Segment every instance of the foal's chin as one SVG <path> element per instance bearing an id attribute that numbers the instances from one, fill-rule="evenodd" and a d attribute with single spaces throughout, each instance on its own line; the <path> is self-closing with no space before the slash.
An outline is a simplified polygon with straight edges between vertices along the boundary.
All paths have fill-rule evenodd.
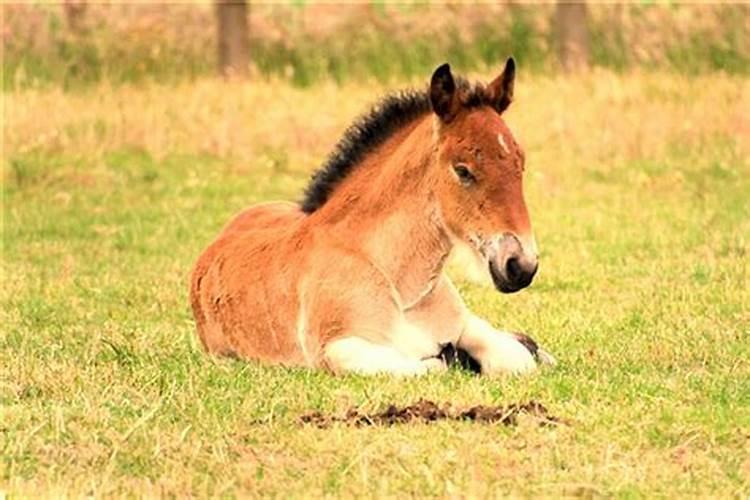
<path id="1" fill-rule="evenodd" d="M 489 288 L 494 288 L 493 281 L 487 271 L 487 258 L 481 254 L 476 248 L 469 244 L 458 240 L 454 245 L 447 263 L 447 267 L 450 275 L 470 282 L 474 284 Z"/>
<path id="2" fill-rule="evenodd" d="M 494 289 L 505 294 L 515 293 L 529 286 L 531 281 L 524 282 L 523 280 L 514 282 L 507 278 L 503 272 L 499 269 L 493 258 L 478 249 L 476 245 L 458 240 L 454 245 L 447 266 L 451 275 L 481 286 Z"/>

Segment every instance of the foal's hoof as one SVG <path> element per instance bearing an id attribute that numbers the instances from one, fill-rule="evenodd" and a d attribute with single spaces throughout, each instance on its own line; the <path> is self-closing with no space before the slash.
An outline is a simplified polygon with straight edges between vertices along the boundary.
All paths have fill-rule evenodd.
<path id="1" fill-rule="evenodd" d="M 557 363 L 556 359 L 547 351 L 539 347 L 538 343 L 531 337 L 525 334 L 517 332 L 513 332 L 513 334 L 516 338 L 532 355 L 537 363 L 544 365 L 555 366 Z"/>
<path id="2" fill-rule="evenodd" d="M 537 359 L 540 364 L 552 366 L 556 366 L 557 362 L 556 358 L 548 352 L 540 348 L 537 352 Z"/>
<path id="3" fill-rule="evenodd" d="M 465 350 L 460 348 L 456 348 L 453 344 L 449 343 L 443 346 L 439 356 L 444 362 L 447 367 L 451 367 L 455 366 L 461 369 L 477 374 L 481 374 L 481 366 L 478 361 L 474 358 Z"/>

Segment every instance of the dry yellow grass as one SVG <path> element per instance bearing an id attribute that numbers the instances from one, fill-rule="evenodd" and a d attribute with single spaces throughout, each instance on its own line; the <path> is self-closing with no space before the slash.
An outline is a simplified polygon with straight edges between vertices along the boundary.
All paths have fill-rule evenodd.
<path id="1" fill-rule="evenodd" d="M 4 129 L 6 152 L 13 154 L 33 151 L 70 152 L 91 157 L 122 148 L 137 148 L 159 158 L 175 151 L 232 158 L 241 163 L 271 150 L 288 151 L 295 161 L 289 162 L 294 169 L 309 170 L 325 155 L 352 119 L 391 87 L 374 84 L 350 84 L 344 88 L 331 84 L 320 84 L 309 90 L 297 89 L 278 81 L 256 81 L 246 84 L 228 84 L 209 79 L 174 87 L 157 85 L 119 88 L 100 86 L 89 92 L 69 94 L 61 90 L 36 91 L 28 90 L 4 94 L 6 112 Z M 737 154 L 747 155 L 750 150 L 750 84 L 746 78 L 721 75 L 690 77 L 649 73 L 620 76 L 602 70 L 577 77 L 519 77 L 515 102 L 506 117 L 522 144 L 533 155 L 529 166 L 544 165 L 544 171 L 556 171 L 556 165 L 631 161 L 635 159 L 663 157 L 675 147 L 710 147 L 716 137 L 730 137 L 736 140 Z M 425 84 L 413 81 L 412 87 Z"/>

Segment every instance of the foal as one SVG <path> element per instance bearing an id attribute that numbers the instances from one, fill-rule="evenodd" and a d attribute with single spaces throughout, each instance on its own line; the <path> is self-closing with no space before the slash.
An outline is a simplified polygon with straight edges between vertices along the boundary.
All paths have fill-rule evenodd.
<path id="1" fill-rule="evenodd" d="M 276 201 L 252 206 L 235 217 L 197 260 L 191 279 L 191 302 L 202 344 L 211 353 L 282 364 L 325 368 L 333 372 L 419 374 L 446 366 L 439 354 L 447 344 L 469 353 L 487 374 L 530 371 L 542 353 L 528 337 L 502 332 L 468 310 L 442 268 L 454 245 L 468 245 L 487 270 L 499 292 L 512 293 L 529 285 L 537 270 L 537 252 L 522 191 L 524 154 L 501 117 L 512 101 L 516 63 L 510 58 L 501 74 L 487 86 L 455 79 L 446 63 L 435 70 L 427 92 L 407 91 L 385 98 L 349 128 L 323 167 L 314 175 L 301 205 Z"/>

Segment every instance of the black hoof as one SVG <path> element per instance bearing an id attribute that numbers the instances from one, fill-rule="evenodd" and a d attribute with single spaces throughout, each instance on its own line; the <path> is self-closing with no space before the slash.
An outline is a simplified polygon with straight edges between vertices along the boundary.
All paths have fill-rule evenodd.
<path id="1" fill-rule="evenodd" d="M 456 366 L 461 369 L 477 374 L 481 373 L 481 366 L 477 360 L 471 356 L 468 352 L 460 348 L 456 348 L 453 344 L 449 343 L 442 347 L 442 349 L 438 356 L 438 357 L 442 359 L 449 368 Z"/>
<path id="2" fill-rule="evenodd" d="M 535 340 L 529 336 L 523 333 L 513 332 L 513 334 L 516 338 L 532 355 L 537 362 L 543 365 L 549 365 L 553 366 L 557 364 L 556 359 L 549 353 L 543 349 L 541 349 Z"/>

